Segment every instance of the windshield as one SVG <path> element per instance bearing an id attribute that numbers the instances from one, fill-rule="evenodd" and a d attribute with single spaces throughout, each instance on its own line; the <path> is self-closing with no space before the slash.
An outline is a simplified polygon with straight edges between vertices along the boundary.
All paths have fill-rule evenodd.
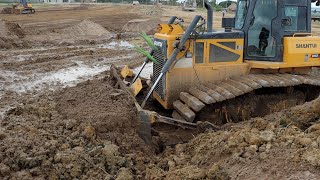
<path id="1" fill-rule="evenodd" d="M 248 0 L 239 0 L 238 3 L 236 16 L 235 27 L 236 29 L 240 29 L 242 28 L 245 21 L 246 16 L 249 2 Z"/>

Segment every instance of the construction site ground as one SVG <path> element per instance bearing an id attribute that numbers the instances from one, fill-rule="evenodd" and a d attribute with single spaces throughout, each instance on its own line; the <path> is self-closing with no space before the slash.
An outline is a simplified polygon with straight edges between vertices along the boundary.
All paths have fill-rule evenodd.
<path id="1" fill-rule="evenodd" d="M 194 15 L 199 14 L 206 17 L 206 11 L 200 9 L 195 12 L 183 12 L 180 7 L 142 5 L 96 4 L 69 5 L 36 5 L 36 13 L 31 15 L 8 15 L 0 14 L 0 179 L 116 179 L 120 180 L 139 179 L 289 179 L 293 180 L 308 179 L 320 179 L 320 98 L 304 104 L 275 113 L 237 123 L 228 123 L 217 129 L 198 129 L 191 131 L 163 124 L 159 125 L 153 135 L 152 145 L 146 145 L 137 133 L 138 123 L 134 103 L 124 91 L 115 88 L 115 83 L 110 76 L 109 70 L 111 63 L 120 66 L 127 64 L 134 68 L 143 62 L 144 58 L 131 48 L 135 45 L 145 46 L 143 41 L 136 32 L 143 30 L 150 34 L 154 33 L 157 24 L 168 19 L 173 15 L 183 18 L 188 25 Z M 221 13 L 214 12 L 214 28 L 220 29 Z M 320 22 L 313 22 L 313 32 L 320 33 Z M 315 69 L 312 73 L 319 75 L 319 71 Z"/>

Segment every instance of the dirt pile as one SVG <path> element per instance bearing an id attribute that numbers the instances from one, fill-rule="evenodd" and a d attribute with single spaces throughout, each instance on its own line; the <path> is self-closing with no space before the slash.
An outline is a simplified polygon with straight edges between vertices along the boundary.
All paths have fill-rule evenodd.
<path id="1" fill-rule="evenodd" d="M 69 27 L 62 30 L 62 33 L 66 34 L 64 35 L 79 36 L 110 36 L 110 32 L 108 31 L 100 25 L 91 21 L 86 19 L 87 20 L 84 20 L 78 24 L 74 26 Z"/>
<path id="2" fill-rule="evenodd" d="M 13 9 L 12 7 L 5 7 L 1 9 L 3 10 L 0 11 L 0 14 L 12 14 L 13 12 L 12 13 Z"/>
<path id="3" fill-rule="evenodd" d="M 20 41 L 20 39 L 24 37 L 25 35 L 24 31 L 22 29 L 19 24 L 9 22 L 5 20 L 0 19 L 0 49 L 8 49 L 14 47 L 18 47 L 22 45 Z"/>
<path id="4" fill-rule="evenodd" d="M 172 177 L 178 178 L 182 173 L 186 177 L 193 175 L 197 175 L 197 177 L 192 179 L 213 179 L 208 177 L 208 173 L 213 169 L 221 170 L 214 174 L 222 178 L 219 179 L 227 179 L 230 177 L 233 179 L 255 179 L 257 176 L 260 179 L 320 179 L 320 173 L 318 170 L 320 163 L 320 97 L 317 100 L 274 114 L 261 118 L 256 118 L 249 121 L 238 124 L 227 124 L 224 130 L 215 132 L 213 131 L 206 133 L 200 135 L 186 144 L 178 145 L 174 148 L 169 148 L 165 150 L 163 160 L 153 167 L 153 171 L 157 170 L 161 176 Z M 164 170 L 169 168 L 169 172 Z"/>
<path id="5" fill-rule="evenodd" d="M 145 150 L 143 145 L 137 146 L 141 141 L 136 135 L 136 130 L 138 125 L 138 121 L 136 116 L 135 107 L 130 97 L 123 91 L 119 89 L 116 89 L 112 86 L 113 82 L 107 78 L 106 79 L 93 82 L 89 81 L 85 83 L 80 84 L 76 87 L 67 89 L 57 97 L 57 109 L 61 115 L 68 119 L 72 119 L 89 123 L 94 127 L 99 137 L 103 137 L 118 143 L 125 145 L 132 145 L 133 141 L 135 147 L 126 147 L 122 146 L 122 152 L 126 153 L 135 150 Z"/>
<path id="6" fill-rule="evenodd" d="M 46 93 L 42 94 L 26 96 L 21 105 L 9 111 L 1 122 L 0 137 L 0 178 L 3 179 L 82 179 L 132 179 L 132 177 L 143 177 L 145 173 L 145 164 L 152 155 L 150 150 L 137 135 L 135 131 L 137 124 L 134 107 L 128 96 L 121 91 L 112 88 L 112 83 L 107 77 L 107 79 L 88 81 L 72 88 L 68 88 L 61 92 L 54 94 Z"/>
<path id="7" fill-rule="evenodd" d="M 73 8 L 73 10 L 88 10 L 89 8 L 89 4 L 80 4 L 80 5 Z"/>
<path id="8" fill-rule="evenodd" d="M 61 29 L 56 29 L 39 35 L 35 35 L 27 36 L 27 40 L 31 43 L 36 46 L 42 45 L 46 45 L 50 46 L 55 45 L 74 45 L 93 44 L 102 43 L 109 40 L 111 37 L 112 39 L 112 34 L 100 25 L 89 20 L 84 20 L 79 23 L 78 24 Z"/>
<path id="9" fill-rule="evenodd" d="M 153 34 L 156 32 L 158 24 L 162 23 L 160 22 L 162 21 L 158 18 L 152 18 L 150 19 L 135 19 L 130 21 L 124 25 L 122 30 L 126 32 L 145 32 L 148 34 Z"/>
<path id="10" fill-rule="evenodd" d="M 138 12 L 139 15 L 151 16 L 158 17 L 162 15 L 163 11 L 161 7 L 162 6 L 156 5 L 144 5 L 140 6 L 134 6 L 136 7 L 132 9 L 132 12 Z"/>
<path id="11" fill-rule="evenodd" d="M 22 29 L 19 24 L 9 22 L 5 20 L 0 19 L 0 37 L 7 37 L 14 36 L 22 38 L 25 35 L 23 30 Z"/>

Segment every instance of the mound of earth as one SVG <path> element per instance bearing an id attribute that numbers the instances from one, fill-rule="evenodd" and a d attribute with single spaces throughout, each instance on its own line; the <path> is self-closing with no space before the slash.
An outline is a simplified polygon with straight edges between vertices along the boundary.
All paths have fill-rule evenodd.
<path id="1" fill-rule="evenodd" d="M 16 37 L 23 38 L 25 34 L 23 30 L 22 29 L 19 24 L 9 22 L 5 20 L 0 19 L 0 37 L 7 37 L 11 36 Z"/>
<path id="2" fill-rule="evenodd" d="M 158 176 L 166 177 L 170 179 L 178 179 L 182 176 L 192 179 L 255 179 L 259 176 L 259 179 L 320 179 L 320 173 L 318 169 L 320 161 L 320 97 L 312 102 L 260 118 L 256 118 L 249 121 L 236 124 L 228 124 L 222 131 L 210 131 L 199 135 L 188 143 L 178 145 L 174 148 L 168 148 L 164 151 L 162 160 L 146 171 L 148 172 L 158 172 Z"/>
<path id="3" fill-rule="evenodd" d="M 9 49 L 15 47 L 20 47 L 25 45 L 21 42 L 21 40 L 25 35 L 24 31 L 22 29 L 19 24 L 8 22 L 10 21 L 2 20 L 0 18 L 0 49 Z"/>
<path id="4" fill-rule="evenodd" d="M 162 6 L 156 5 L 140 5 L 138 6 L 134 6 L 131 11 L 139 14 L 140 15 L 152 16 L 157 17 L 161 16 L 163 11 L 161 7 Z"/>
<path id="5" fill-rule="evenodd" d="M 148 34 L 154 34 L 157 29 L 158 24 L 162 23 L 160 22 L 162 21 L 158 18 L 152 18 L 150 19 L 135 19 L 130 21 L 124 25 L 122 30 L 126 32 L 145 32 Z"/>
<path id="6" fill-rule="evenodd" d="M 103 43 L 107 41 L 112 38 L 112 34 L 100 25 L 89 20 L 83 20 L 83 21 L 75 25 L 66 28 L 60 29 L 55 29 L 55 30 L 38 35 L 30 35 L 25 37 L 25 41 L 26 41 L 35 46 L 46 46 L 59 45 L 57 46 L 64 45 L 83 45 L 92 44 Z"/>
<path id="7" fill-rule="evenodd" d="M 105 28 L 98 24 L 86 19 L 87 20 L 84 20 L 78 24 L 74 26 L 69 27 L 62 30 L 62 33 L 65 35 L 78 36 L 99 36 L 110 36 L 110 32 L 105 29 Z"/>
<path id="8" fill-rule="evenodd" d="M 133 102 L 129 96 L 123 91 L 113 87 L 113 82 L 107 78 L 103 80 L 91 81 L 80 84 L 75 87 L 67 89 L 57 97 L 57 110 L 64 118 L 73 119 L 91 124 L 95 129 L 98 136 L 106 138 L 118 144 L 129 145 L 133 145 L 133 147 L 126 147 L 122 146 L 121 149 L 123 153 L 131 153 L 135 150 L 144 151 L 144 146 L 139 143 L 141 143 L 140 138 L 137 137 L 136 131 L 138 124 L 135 107 Z"/>
<path id="9" fill-rule="evenodd" d="M 113 88 L 113 82 L 108 78 L 103 79 L 88 81 L 71 88 L 66 89 L 54 94 L 47 92 L 43 94 L 35 96 L 34 95 L 26 96 L 21 105 L 9 111 L 1 122 L 0 135 L 0 179 L 120 179 L 133 179 L 133 177 L 143 177 L 145 173 L 145 164 L 153 155 L 151 150 L 138 136 L 136 132 L 137 122 L 133 101 L 123 92 Z"/>

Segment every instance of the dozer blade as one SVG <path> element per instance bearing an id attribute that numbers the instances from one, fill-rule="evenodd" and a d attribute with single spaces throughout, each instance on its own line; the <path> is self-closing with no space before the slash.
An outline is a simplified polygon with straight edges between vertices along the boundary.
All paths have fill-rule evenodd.
<path id="1" fill-rule="evenodd" d="M 115 66 L 111 64 L 111 69 L 110 67 L 112 77 L 117 80 L 117 83 L 123 91 L 124 90 L 131 97 L 134 102 L 135 106 L 136 107 L 139 121 L 139 134 L 142 139 L 148 144 L 151 143 L 151 134 L 152 124 L 157 122 L 160 123 L 164 123 L 172 125 L 181 127 L 182 128 L 193 129 L 197 127 L 198 126 L 194 123 L 190 123 L 185 121 L 167 117 L 159 115 L 157 112 L 146 110 L 141 107 L 135 98 L 134 94 L 131 91 L 124 83 L 122 79 L 121 79 Z M 139 81 L 138 79 L 136 82 Z M 141 79 L 140 82 L 141 84 Z M 132 87 L 135 85 L 131 86 Z"/>
<path id="2" fill-rule="evenodd" d="M 121 76 L 124 78 L 128 77 L 126 76 L 132 77 L 133 75 L 133 71 L 130 69 L 129 68 L 126 64 L 122 69 L 121 72 Z"/>
<path id="3" fill-rule="evenodd" d="M 142 89 L 143 88 L 141 79 L 139 78 L 138 77 L 134 83 L 130 85 L 129 90 L 133 96 L 136 96 Z"/>
<path id="4" fill-rule="evenodd" d="M 135 81 L 130 83 L 130 85 L 129 90 L 131 94 L 135 97 L 141 90 L 143 87 L 141 79 L 136 75 L 135 77 L 134 77 Z M 132 77 L 133 75 L 133 70 L 129 69 L 129 68 L 126 64 L 121 70 L 120 75 L 121 73 L 122 78 L 124 79 L 129 76 L 130 77 Z"/>

